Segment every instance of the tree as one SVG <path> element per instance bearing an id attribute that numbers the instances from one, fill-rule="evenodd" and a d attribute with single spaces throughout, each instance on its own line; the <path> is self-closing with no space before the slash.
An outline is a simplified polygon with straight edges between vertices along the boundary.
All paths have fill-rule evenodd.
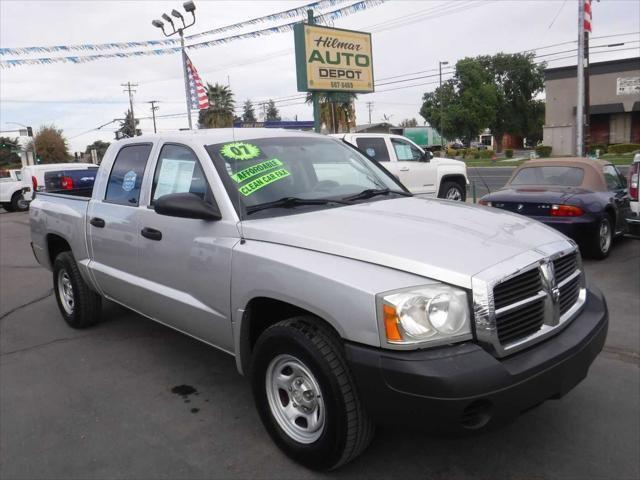
<path id="1" fill-rule="evenodd" d="M 63 131 L 54 127 L 56 126 L 52 124 L 48 126 L 41 126 L 30 143 L 26 147 L 26 151 L 33 151 L 34 141 L 36 149 L 39 163 L 58 163 L 63 162 L 69 159 L 68 145 L 67 140 L 63 135 Z"/>
<path id="2" fill-rule="evenodd" d="M 254 107 L 251 101 L 250 99 L 246 100 L 243 106 L 243 110 L 242 121 L 251 123 L 252 122 L 256 122 L 255 111 Z"/>
<path id="3" fill-rule="evenodd" d="M 19 155 L 15 151 L 19 149 L 19 138 L 0 137 L 0 166 L 6 166 L 11 164 L 20 163 L 21 160 Z"/>
<path id="4" fill-rule="evenodd" d="M 498 153 L 502 150 L 502 138 L 505 133 L 520 136 L 525 136 L 537 127 L 532 126 L 539 120 L 540 107 L 539 102 L 534 98 L 544 89 L 544 71 L 545 65 L 536 65 L 534 61 L 535 53 L 519 54 L 508 54 L 500 53 L 493 56 L 483 56 L 476 59 L 487 70 L 497 88 L 498 95 L 495 115 L 487 126 L 491 131 L 496 141 Z"/>
<path id="5" fill-rule="evenodd" d="M 546 105 L 544 101 L 540 100 L 534 100 L 532 107 L 533 112 L 529 119 L 528 127 L 525 136 L 529 145 L 536 145 L 542 141 L 543 137 L 543 128 L 545 120 L 545 111 Z"/>
<path id="6" fill-rule="evenodd" d="M 91 150 L 94 149 L 97 151 L 97 156 L 99 160 L 101 160 L 110 144 L 109 142 L 105 142 L 100 140 L 96 140 L 91 144 L 86 147 L 85 153 L 90 155 Z"/>
<path id="7" fill-rule="evenodd" d="M 414 118 L 411 119 L 404 119 L 402 122 L 401 121 L 399 126 L 404 128 L 407 127 L 417 127 L 418 125 L 418 123 L 416 119 Z"/>
<path id="8" fill-rule="evenodd" d="M 265 121 L 280 121 L 281 119 L 279 112 L 274 102 L 271 98 L 268 103 L 266 108 L 266 112 Z"/>
<path id="9" fill-rule="evenodd" d="M 429 124 L 438 128 L 442 125 L 443 132 L 439 132 L 445 137 L 463 139 L 467 144 L 492 121 L 495 115 L 498 94 L 497 89 L 488 71 L 475 59 L 466 58 L 457 62 L 455 76 L 433 92 L 425 93 L 423 97 L 423 103 L 420 113 Z"/>
<path id="10" fill-rule="evenodd" d="M 334 101 L 335 97 L 330 93 L 319 93 L 320 113 L 321 124 L 325 126 L 330 133 L 349 132 L 351 127 L 355 127 L 355 111 L 353 103 L 357 96 L 355 93 L 341 93 L 338 101 Z M 311 104 L 313 101 L 311 93 L 307 93 L 306 103 Z"/>
<path id="11" fill-rule="evenodd" d="M 209 102 L 209 108 L 200 111 L 199 116 L 199 128 L 221 128 L 233 126 L 235 102 L 233 98 L 233 94 L 230 87 L 218 84 L 212 85 L 208 82 L 206 86 L 206 91 Z"/>
<path id="12" fill-rule="evenodd" d="M 141 135 L 141 130 L 136 127 L 139 125 L 139 121 L 137 118 L 134 125 L 133 114 L 129 108 L 125 113 L 125 119 L 120 123 L 120 127 L 116 133 L 116 138 L 130 138 Z"/>

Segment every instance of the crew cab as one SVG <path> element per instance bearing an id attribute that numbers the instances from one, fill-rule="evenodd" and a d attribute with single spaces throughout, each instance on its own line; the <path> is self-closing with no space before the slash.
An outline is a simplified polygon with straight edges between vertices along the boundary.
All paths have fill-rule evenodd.
<path id="1" fill-rule="evenodd" d="M 604 344 L 608 323 L 607 303 L 597 288 L 587 283 L 577 245 L 553 229 L 522 216 L 490 208 L 414 196 L 384 168 L 341 140 L 309 133 L 269 129 L 218 129 L 134 137 L 111 144 L 97 173 L 91 198 L 38 191 L 30 209 L 32 248 L 39 263 L 50 270 L 60 314 L 71 328 L 87 328 L 99 322 L 103 297 L 233 355 L 239 372 L 249 377 L 260 418 L 274 441 L 287 455 L 311 469 L 334 469 L 365 451 L 377 423 L 470 432 L 503 423 L 547 399 L 561 397 L 581 381 Z"/>
<path id="2" fill-rule="evenodd" d="M 469 183 L 467 177 L 466 166 L 465 162 L 444 158 L 434 157 L 432 152 L 424 150 L 409 139 L 401 135 L 370 133 L 334 134 L 333 135 L 355 146 L 380 163 L 397 178 L 414 194 L 462 201 L 466 200 L 466 188 Z"/>
<path id="3" fill-rule="evenodd" d="M 9 212 L 18 211 L 25 211 L 28 207 L 28 203 L 24 198 L 23 185 L 21 175 L 21 171 L 17 169 L 1 170 L 0 173 L 0 206 Z"/>

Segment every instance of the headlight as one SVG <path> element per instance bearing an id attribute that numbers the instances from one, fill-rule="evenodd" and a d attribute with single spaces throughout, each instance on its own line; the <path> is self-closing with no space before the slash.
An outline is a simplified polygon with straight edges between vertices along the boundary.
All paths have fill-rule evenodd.
<path id="1" fill-rule="evenodd" d="M 435 284 L 422 287 L 418 287 L 382 294 L 378 297 L 379 311 L 381 318 L 383 338 L 386 343 L 395 345 L 436 344 L 442 344 L 471 339 L 470 317 L 467 294 L 464 290 L 442 284 Z"/>

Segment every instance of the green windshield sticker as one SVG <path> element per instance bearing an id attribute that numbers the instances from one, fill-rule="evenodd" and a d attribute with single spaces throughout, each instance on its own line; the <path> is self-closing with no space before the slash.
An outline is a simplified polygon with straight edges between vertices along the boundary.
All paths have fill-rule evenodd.
<path id="1" fill-rule="evenodd" d="M 276 159 L 272 159 L 257 164 L 247 168 L 239 171 L 231 176 L 231 177 L 235 182 L 240 183 L 248 179 L 264 172 L 273 168 L 283 166 L 283 164 L 280 160 Z"/>
<path id="2" fill-rule="evenodd" d="M 249 196 L 258 190 L 272 183 L 287 177 L 291 174 L 286 170 L 281 168 L 257 178 L 244 185 L 239 188 L 239 192 L 245 196 Z"/>
<path id="3" fill-rule="evenodd" d="M 258 157 L 261 153 L 260 149 L 255 145 L 249 143 L 239 142 L 232 143 L 226 144 L 220 150 L 221 155 L 232 160 L 249 160 Z"/>

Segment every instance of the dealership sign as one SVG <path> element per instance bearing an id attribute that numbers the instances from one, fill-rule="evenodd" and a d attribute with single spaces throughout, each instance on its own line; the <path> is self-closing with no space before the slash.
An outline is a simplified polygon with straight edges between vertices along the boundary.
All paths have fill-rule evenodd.
<path id="1" fill-rule="evenodd" d="M 374 87 L 371 37 L 369 33 L 304 24 L 299 24 L 294 26 L 297 79 L 298 91 L 332 91 L 363 93 L 374 92 Z"/>

